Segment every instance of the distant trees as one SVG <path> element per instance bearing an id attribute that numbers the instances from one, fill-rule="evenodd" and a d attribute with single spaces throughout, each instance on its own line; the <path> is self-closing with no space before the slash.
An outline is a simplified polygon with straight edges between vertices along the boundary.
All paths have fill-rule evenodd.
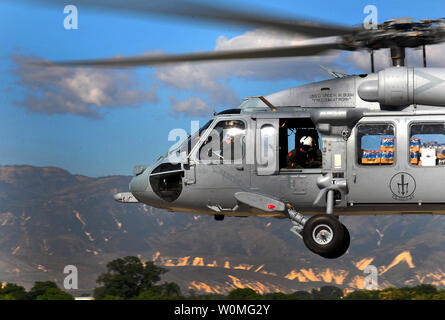
<path id="1" fill-rule="evenodd" d="M 168 270 L 156 265 L 152 262 L 143 263 L 138 257 L 130 256 L 120 259 L 115 259 L 107 264 L 107 272 L 98 277 L 97 282 L 103 286 L 95 289 L 94 295 L 95 299 L 115 300 L 126 299 L 145 300 L 176 299 L 180 298 L 204 300 L 214 299 L 243 300 L 336 300 L 344 299 L 349 300 L 417 300 L 423 299 L 445 300 L 445 290 L 437 290 L 433 285 L 420 285 L 415 287 L 389 288 L 381 290 L 357 290 L 348 294 L 344 295 L 343 289 L 333 286 L 325 286 L 309 291 L 299 291 L 289 294 L 280 292 L 268 293 L 262 295 L 250 288 L 235 288 L 225 296 L 220 294 L 206 295 L 199 295 L 192 291 L 187 297 L 183 297 L 179 286 L 173 282 L 158 284 L 162 277 Z"/>
<path id="2" fill-rule="evenodd" d="M 29 299 L 32 300 L 36 300 L 38 296 L 44 295 L 49 289 L 58 289 L 57 284 L 51 281 L 37 281 L 31 289 L 28 294 Z"/>
<path id="3" fill-rule="evenodd" d="M 66 292 L 58 288 L 55 282 L 49 281 L 37 281 L 28 293 L 25 288 L 16 284 L 12 283 L 8 283 L 4 287 L 0 289 L 0 300 L 74 300 L 73 296 Z"/>
<path id="4" fill-rule="evenodd" d="M 445 290 L 438 290 L 433 286 L 429 284 L 423 284 L 418 286 L 412 287 L 408 287 L 396 288 L 392 287 L 381 290 L 370 290 L 372 291 L 361 290 L 355 291 L 347 295 L 342 299 L 353 300 L 445 300 Z"/>
<path id="5" fill-rule="evenodd" d="M 13 283 L 7 283 L 6 286 L 0 289 L 0 299 L 5 300 L 29 300 L 29 296 L 24 287 L 17 285 Z"/>
<path id="6" fill-rule="evenodd" d="M 107 300 L 122 300 L 126 299 L 141 300 L 180 299 L 203 300 L 336 300 L 445 300 L 445 290 L 439 290 L 432 285 L 426 284 L 413 287 L 396 288 L 392 287 L 380 290 L 357 290 L 344 295 L 343 289 L 333 286 L 325 286 L 309 291 L 299 291 L 289 294 L 277 292 L 261 294 L 250 288 L 235 288 L 227 294 L 198 295 L 195 291 L 190 291 L 187 297 L 182 296 L 180 287 L 174 282 L 159 283 L 162 275 L 169 271 L 164 268 L 156 265 L 152 262 L 142 262 L 138 257 L 129 256 L 113 260 L 107 264 L 107 271 L 99 276 L 97 281 L 101 286 L 94 290 L 94 299 Z M 37 281 L 31 289 L 27 292 L 25 288 L 13 283 L 9 283 L 0 288 L 0 300 L 74 300 L 73 296 L 57 287 L 56 283 L 51 281 Z"/>
<path id="7" fill-rule="evenodd" d="M 256 291 L 250 288 L 238 288 L 233 290 L 232 290 L 227 297 L 228 300 L 256 300 L 260 298 L 260 297 Z"/>
<path id="8" fill-rule="evenodd" d="M 379 291 L 375 290 L 358 290 L 349 293 L 343 297 L 343 299 L 348 300 L 379 300 Z"/>
<path id="9" fill-rule="evenodd" d="M 343 290 L 337 287 L 333 286 L 324 286 L 319 289 L 320 290 L 314 289 L 312 289 L 311 294 L 311 299 L 316 300 L 337 300 L 343 297 Z"/>
<path id="10" fill-rule="evenodd" d="M 312 289 L 311 292 L 303 291 L 298 291 L 291 294 L 286 294 L 279 292 L 269 293 L 262 295 L 257 294 L 254 290 L 248 288 L 240 289 L 235 289 L 230 292 L 227 297 L 221 297 L 226 299 L 247 300 L 261 300 L 265 299 L 270 300 L 353 300 L 445 300 L 445 290 L 438 290 L 434 286 L 427 284 L 417 286 L 397 288 L 392 287 L 381 290 L 357 290 L 344 295 L 342 289 L 334 286 L 324 286 L 317 289 Z"/>
<path id="11" fill-rule="evenodd" d="M 137 296 L 132 299 L 136 300 L 149 300 L 172 299 L 176 299 L 181 298 L 181 291 L 179 285 L 173 282 L 165 283 L 159 285 L 153 285 L 150 289 L 143 291 Z"/>
<path id="12" fill-rule="evenodd" d="M 159 285 L 154 285 L 161 280 L 161 275 L 167 272 L 167 269 L 157 266 L 152 262 L 143 263 L 138 257 L 130 256 L 113 260 L 107 264 L 107 272 L 102 274 L 98 277 L 97 282 L 103 286 L 95 289 L 94 296 L 97 299 L 111 299 L 115 298 L 132 299 L 159 299 L 165 297 L 179 297 L 181 294 L 179 286 L 175 283 L 166 283 Z"/>
<path id="13" fill-rule="evenodd" d="M 280 292 L 275 292 L 273 293 L 268 293 L 263 295 L 262 297 L 267 300 L 297 300 L 299 299 L 296 295 L 292 294 L 287 294 Z"/>
<path id="14" fill-rule="evenodd" d="M 337 287 L 331 286 L 324 286 L 318 289 L 314 289 L 310 292 L 304 291 L 298 291 L 290 294 L 286 294 L 281 292 L 268 293 L 261 295 L 252 289 L 249 288 L 235 289 L 230 292 L 226 298 L 230 300 L 297 300 L 337 300 L 343 297 L 343 290 Z"/>
<path id="15" fill-rule="evenodd" d="M 49 288 L 42 294 L 38 296 L 37 296 L 36 300 L 74 300 L 73 296 L 64 291 L 63 291 L 58 288 Z"/>

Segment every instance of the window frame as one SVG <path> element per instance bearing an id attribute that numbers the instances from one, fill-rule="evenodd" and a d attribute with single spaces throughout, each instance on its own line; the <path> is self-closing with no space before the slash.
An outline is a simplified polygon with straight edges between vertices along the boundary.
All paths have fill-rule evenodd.
<path id="1" fill-rule="evenodd" d="M 193 161 L 199 164 L 212 165 L 218 164 L 219 165 L 238 165 L 246 163 L 247 153 L 246 155 L 247 149 L 247 142 L 246 144 L 248 133 L 248 123 L 245 118 L 238 115 L 234 116 L 215 117 L 213 123 L 206 129 L 201 138 L 199 142 L 195 146 L 191 153 Z M 242 139 L 244 146 L 242 152 L 242 157 L 241 161 L 237 160 L 221 160 L 223 161 L 215 160 L 206 160 L 208 159 L 201 160 L 199 154 L 204 142 L 206 141 L 212 131 L 220 122 L 225 121 L 234 121 L 232 120 L 243 121 L 245 128 L 245 133 Z"/>
<path id="2" fill-rule="evenodd" d="M 306 116 L 296 117 L 289 116 L 287 117 L 279 117 L 278 138 L 278 145 L 279 149 L 278 154 L 278 173 L 281 174 L 281 173 L 286 174 L 286 173 L 290 174 L 301 173 L 301 172 L 308 173 L 319 173 L 323 171 L 323 158 L 324 156 L 323 147 L 319 148 L 323 143 L 323 135 L 319 131 L 310 116 Z M 321 153 L 321 162 L 320 167 L 314 168 L 293 168 L 281 167 L 281 160 L 280 158 L 282 153 L 281 148 L 280 141 L 281 127 L 280 125 L 282 120 L 288 120 L 288 119 L 292 120 L 299 119 L 303 119 L 310 120 L 314 126 L 313 128 L 317 133 L 319 141 L 318 142 L 319 149 L 318 149 Z M 286 154 L 288 154 L 289 150 L 289 145 L 287 150 Z"/>
<path id="3" fill-rule="evenodd" d="M 269 123 L 264 123 L 266 124 L 261 124 L 258 129 L 259 138 L 259 145 L 258 145 L 260 149 L 258 151 L 256 162 L 257 165 L 264 166 L 264 162 L 268 163 L 268 159 L 264 159 L 263 157 L 264 155 L 263 150 L 264 142 L 263 138 L 266 136 L 263 136 L 263 129 L 268 128 L 272 128 L 273 130 L 273 135 L 269 135 L 268 138 L 272 137 L 275 142 L 273 143 L 278 143 L 278 145 L 273 149 L 278 149 L 279 147 L 279 131 L 273 124 Z M 274 162 L 275 161 L 279 161 L 278 154 L 272 154 L 272 158 L 275 158 Z M 275 152 L 275 150 L 268 150 L 268 152 Z"/>
<path id="4" fill-rule="evenodd" d="M 397 164 L 398 158 L 397 146 L 398 142 L 397 133 L 397 124 L 393 121 L 387 120 L 382 121 L 368 121 L 360 122 L 356 125 L 355 130 L 356 128 L 354 148 L 355 149 L 354 154 L 355 154 L 354 159 L 355 165 L 361 168 L 375 168 L 379 167 L 384 168 L 389 168 L 393 167 Z M 395 141 L 394 146 L 394 162 L 391 164 L 380 165 L 372 164 L 365 165 L 359 162 L 358 143 L 360 141 L 360 148 L 361 146 L 361 141 L 359 139 L 359 127 L 362 125 L 386 125 L 384 124 L 393 126 L 394 132 L 394 137 Z"/>
<path id="5" fill-rule="evenodd" d="M 424 124 L 428 125 L 437 124 L 441 124 L 445 126 L 445 121 L 435 120 L 413 120 L 408 123 L 407 128 L 407 161 L 411 169 L 412 168 L 418 168 L 422 169 L 425 168 L 429 168 L 444 169 L 445 165 L 441 166 L 436 165 L 434 166 L 423 166 L 415 165 L 411 164 L 410 160 L 410 150 L 409 145 L 411 137 L 412 126 L 415 125 L 424 125 Z"/>

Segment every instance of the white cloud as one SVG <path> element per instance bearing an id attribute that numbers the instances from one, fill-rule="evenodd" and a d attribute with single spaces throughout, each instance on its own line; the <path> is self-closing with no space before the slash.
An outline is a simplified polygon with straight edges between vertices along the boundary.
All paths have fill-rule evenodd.
<path id="1" fill-rule="evenodd" d="M 270 59 L 228 61 L 208 63 L 187 63 L 164 67 L 155 67 L 156 75 L 158 80 L 177 90 L 186 91 L 194 95 L 207 98 L 209 108 L 215 108 L 221 105 L 230 106 L 236 106 L 241 101 L 230 86 L 230 80 L 234 77 L 249 80 L 275 81 L 284 80 L 314 81 L 318 79 L 325 79 L 330 77 L 318 65 L 323 65 L 338 71 L 370 72 L 371 67 L 370 54 L 367 50 L 348 52 L 337 51 L 333 50 L 326 55 L 310 57 L 280 58 Z M 215 51 L 286 46 L 297 45 L 295 44 L 311 41 L 300 35 L 292 36 L 271 30 L 263 29 L 256 29 L 231 38 L 221 36 L 216 39 Z M 445 48 L 445 44 L 427 46 L 428 67 L 445 67 L 445 61 L 442 57 Z M 392 66 L 389 49 L 375 51 L 374 58 L 376 71 Z M 422 66 L 422 50 L 407 49 L 407 61 L 409 65 Z M 188 113 L 187 109 L 183 109 L 182 113 Z M 187 101 L 191 101 L 190 97 Z"/>
<path id="2" fill-rule="evenodd" d="M 345 55 L 344 60 L 354 68 L 367 72 L 371 72 L 371 57 L 370 53 L 366 50 L 359 51 L 355 51 Z M 378 50 L 374 52 L 374 58 L 375 70 L 377 71 L 381 69 L 386 68 L 391 66 L 391 61 L 390 56 L 389 49 L 381 49 L 383 50 Z"/>
<path id="3" fill-rule="evenodd" d="M 426 46 L 426 50 L 427 64 L 428 67 L 445 67 L 445 61 L 444 57 L 445 49 L 445 43 L 441 43 L 443 44 L 439 44 L 428 46 Z M 424 66 L 423 65 L 423 53 L 421 48 L 416 49 L 410 49 L 407 54 L 409 65 L 420 67 Z"/>
<path id="4" fill-rule="evenodd" d="M 198 117 L 203 116 L 207 116 L 211 115 L 212 111 L 213 111 L 208 105 L 205 101 L 198 97 L 189 97 L 188 99 L 180 101 L 176 100 L 177 99 L 172 96 L 169 97 L 172 106 L 171 110 L 174 116 L 182 114 L 183 115 L 196 116 Z"/>
<path id="5" fill-rule="evenodd" d="M 241 78 L 257 80 L 278 80 L 291 79 L 305 81 L 313 80 L 318 77 L 325 76 L 325 72 L 319 68 L 319 65 L 334 66 L 340 55 L 339 51 L 332 51 L 328 54 L 319 56 L 309 57 L 275 58 L 271 59 L 245 60 L 233 62 L 229 62 L 223 70 Z M 288 46 L 307 43 L 315 40 L 310 40 L 303 36 L 299 35 L 292 36 L 272 30 L 264 29 L 257 29 L 252 31 L 248 31 L 241 35 L 228 39 L 222 35 L 217 39 L 215 50 L 230 50 L 254 48 L 262 48 Z"/>
<path id="6" fill-rule="evenodd" d="M 248 31 L 243 34 L 229 39 L 224 36 L 219 36 L 216 41 L 216 45 L 215 50 L 226 50 L 239 49 L 258 48 L 262 48 L 284 46 L 295 45 L 304 42 L 308 38 L 300 35 L 293 36 L 272 30 L 266 29 L 256 29 L 254 30 Z"/>
<path id="7" fill-rule="evenodd" d="M 18 83 L 24 87 L 26 92 L 20 104 L 25 106 L 28 110 L 50 114 L 61 113 L 69 113 L 98 118 L 103 108 L 124 107 L 136 107 L 146 103 L 157 101 L 157 87 L 167 87 L 179 91 L 181 96 L 188 95 L 188 99 L 180 101 L 170 96 L 171 110 L 175 114 L 194 116 L 206 115 L 220 107 L 233 107 L 239 105 L 241 99 L 231 85 L 233 79 L 269 81 L 291 80 L 306 81 L 330 78 L 318 65 L 323 65 L 338 71 L 370 72 L 370 56 L 368 51 L 344 52 L 332 50 L 329 55 L 307 57 L 242 60 L 194 63 L 186 63 L 164 66 L 156 66 L 153 70 L 157 85 L 147 90 L 141 89 L 134 70 L 119 71 L 106 69 L 74 68 L 38 68 L 28 64 L 39 57 L 16 55 L 13 58 L 17 68 L 12 72 L 19 77 Z M 231 38 L 221 36 L 216 39 L 214 51 L 289 46 L 309 40 L 299 35 L 292 36 L 265 29 L 256 29 Z M 445 67 L 445 61 L 442 57 L 445 49 L 445 44 L 427 46 L 428 67 Z M 389 49 L 375 51 L 376 71 L 391 66 Z M 409 65 L 422 66 L 422 50 L 407 50 L 407 60 Z M 160 51 L 145 52 L 145 54 L 160 54 Z M 258 94 L 268 94 L 271 92 L 258 92 Z"/>
<path id="8" fill-rule="evenodd" d="M 11 72 L 18 77 L 18 83 L 25 89 L 23 101 L 16 101 L 15 103 L 23 106 L 30 111 L 49 114 L 64 114 L 68 113 L 95 118 L 101 118 L 103 108 L 138 107 L 143 104 L 157 101 L 156 87 L 146 90 L 140 89 L 140 85 L 134 72 L 128 70 L 120 71 L 105 69 L 79 68 L 51 67 L 43 67 L 32 64 L 44 60 L 35 56 L 25 56 L 17 54 L 12 57 L 16 67 Z"/>
<path id="9" fill-rule="evenodd" d="M 196 91 L 207 96 L 210 102 L 214 104 L 232 105 L 239 102 L 239 98 L 235 92 L 230 88 L 229 83 L 230 74 L 222 75 L 221 70 L 217 69 L 221 67 L 214 64 L 197 64 L 187 63 L 169 67 L 157 67 L 155 72 L 157 79 L 168 86 L 178 90 Z"/>
<path id="10" fill-rule="evenodd" d="M 193 95 L 198 95 L 203 103 L 205 98 L 209 107 L 213 109 L 221 106 L 232 107 L 239 105 L 241 99 L 230 85 L 230 80 L 234 77 L 249 80 L 275 81 L 289 79 L 307 81 L 313 80 L 317 77 L 326 77 L 326 72 L 318 68 L 320 64 L 328 66 L 336 65 L 336 60 L 340 57 L 340 52 L 333 52 L 332 55 L 300 58 L 283 58 L 269 59 L 207 62 L 199 63 L 185 63 L 169 66 L 155 67 L 155 73 L 157 80 L 171 88 L 188 92 Z M 221 36 L 216 39 L 215 51 L 284 46 L 289 46 L 304 42 L 307 39 L 299 35 L 293 36 L 286 35 L 272 30 L 262 29 L 257 29 L 232 38 Z"/>

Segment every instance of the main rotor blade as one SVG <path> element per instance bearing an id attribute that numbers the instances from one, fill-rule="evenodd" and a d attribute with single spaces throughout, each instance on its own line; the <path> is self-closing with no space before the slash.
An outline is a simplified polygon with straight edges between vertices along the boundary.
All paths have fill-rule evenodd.
<path id="1" fill-rule="evenodd" d="M 293 46 L 265 48 L 238 50 L 226 50 L 196 53 L 155 55 L 144 55 L 128 57 L 122 57 L 104 59 L 49 62 L 38 63 L 38 65 L 53 66 L 73 66 L 96 67 L 110 67 L 119 68 L 143 66 L 155 65 L 184 62 L 210 61 L 223 60 L 246 59 L 273 58 L 286 57 L 309 56 L 317 55 L 332 49 L 341 49 L 337 43 L 324 43 L 322 44 L 299 45 Z"/>
<path id="2" fill-rule="evenodd" d="M 313 19 L 289 17 L 267 14 L 249 9 L 249 11 L 243 11 L 231 9 L 221 6 L 196 1 L 188 0 L 181 1 L 175 0 L 153 0 L 149 1 L 139 0 L 76 0 L 75 5 L 101 9 L 109 9 L 120 13 L 125 12 L 133 14 L 156 14 L 193 19 L 200 19 L 238 25 L 245 25 L 257 27 L 266 27 L 292 33 L 299 33 L 311 37 L 324 37 L 342 35 L 353 33 L 355 29 L 349 27 L 327 23 L 322 23 Z M 65 2 L 61 0 L 24 0 L 30 2 L 43 2 L 55 4 Z"/>

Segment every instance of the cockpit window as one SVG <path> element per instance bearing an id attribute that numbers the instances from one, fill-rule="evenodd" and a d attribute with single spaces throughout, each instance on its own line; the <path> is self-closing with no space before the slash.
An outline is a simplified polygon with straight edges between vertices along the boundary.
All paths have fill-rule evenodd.
<path id="1" fill-rule="evenodd" d="M 200 160 L 215 160 L 219 162 L 241 162 L 244 157 L 244 140 L 246 133 L 246 126 L 244 122 L 240 120 L 223 120 L 218 122 L 212 130 L 209 135 L 200 148 L 199 157 Z"/>
<path id="2" fill-rule="evenodd" d="M 190 153 L 193 148 L 200 140 L 202 136 L 202 135 L 206 130 L 210 126 L 214 119 L 211 119 L 203 126 L 196 132 L 189 136 L 185 143 L 183 144 L 181 148 L 182 150 L 186 148 L 187 148 L 187 155 L 190 154 Z"/>

